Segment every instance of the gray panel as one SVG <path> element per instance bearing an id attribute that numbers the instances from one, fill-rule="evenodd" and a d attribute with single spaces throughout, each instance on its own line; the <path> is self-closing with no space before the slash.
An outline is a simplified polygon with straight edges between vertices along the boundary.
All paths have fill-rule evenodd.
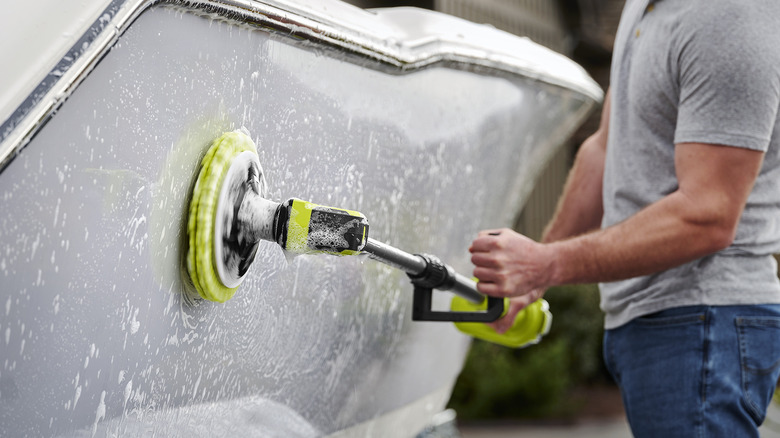
<path id="1" fill-rule="evenodd" d="M 289 261 L 274 244 L 263 244 L 253 268 L 233 300 L 220 304 L 189 299 L 182 259 L 188 197 L 200 159 L 210 140 L 227 130 L 246 127 L 254 138 L 274 199 L 295 197 L 363 212 L 370 219 L 372 237 L 411 252 L 432 252 L 468 275 L 468 244 L 480 228 L 509 225 L 542 162 L 592 103 L 575 92 L 525 79 L 498 76 L 441 65 L 408 74 L 395 74 L 369 60 L 293 38 L 180 9 L 154 7 L 144 13 L 24 150 L 0 174 L 0 436 L 102 434 L 319 436 L 361 424 L 453 385 L 469 343 L 450 324 L 410 322 L 411 288 L 403 274 L 373 262 L 355 258 L 304 255 Z M 430 417 L 431 411 L 410 416 L 409 427 L 419 427 Z"/>

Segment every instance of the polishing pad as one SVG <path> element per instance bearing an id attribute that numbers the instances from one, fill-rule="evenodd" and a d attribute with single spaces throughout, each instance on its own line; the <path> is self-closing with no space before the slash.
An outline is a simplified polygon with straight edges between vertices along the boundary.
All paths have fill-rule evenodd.
<path id="1" fill-rule="evenodd" d="M 189 245 L 187 255 L 187 268 L 194 285 L 203 298 L 211 301 L 224 302 L 233 296 L 245 273 L 245 268 L 240 275 L 230 276 L 223 267 L 223 262 L 218 259 L 222 249 L 221 231 L 216 229 L 222 215 L 221 211 L 232 213 L 232 208 L 219 205 L 227 174 L 238 174 L 241 170 L 230 172 L 232 166 L 238 162 L 237 166 L 254 168 L 255 164 L 246 164 L 256 162 L 258 167 L 256 146 L 248 135 L 241 131 L 232 131 L 224 134 L 213 141 L 202 161 L 200 171 L 194 187 L 189 209 L 189 216 L 187 228 Z M 254 258 L 254 247 L 251 253 Z"/>

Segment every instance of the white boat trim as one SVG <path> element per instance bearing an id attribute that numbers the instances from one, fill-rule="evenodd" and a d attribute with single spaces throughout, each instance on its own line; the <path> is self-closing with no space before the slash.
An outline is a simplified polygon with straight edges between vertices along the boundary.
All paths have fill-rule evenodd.
<path id="1" fill-rule="evenodd" d="M 100 16 L 52 70 L 44 75 L 35 89 L 0 126 L 0 172 L 31 139 L 86 77 L 136 19 L 151 6 L 168 5 L 192 8 L 238 20 L 255 26 L 264 27 L 368 57 L 401 72 L 409 72 L 444 63 L 457 64 L 520 75 L 553 85 L 572 89 L 596 101 L 601 101 L 603 91 L 580 66 L 563 56 L 530 41 L 485 25 L 479 25 L 439 13 L 412 8 L 397 8 L 368 11 L 336 1 L 310 0 L 271 0 L 261 3 L 255 0 L 113 0 Z"/>

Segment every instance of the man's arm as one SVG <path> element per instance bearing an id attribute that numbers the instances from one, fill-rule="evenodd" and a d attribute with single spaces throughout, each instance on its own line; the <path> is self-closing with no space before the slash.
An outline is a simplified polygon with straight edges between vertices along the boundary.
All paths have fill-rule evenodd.
<path id="1" fill-rule="evenodd" d="M 739 220 L 763 161 L 763 152 L 740 148 L 698 143 L 686 143 L 675 146 L 675 161 L 678 189 L 625 221 L 611 227 L 568 239 L 547 244 L 536 243 L 510 230 L 501 230 L 499 235 L 491 235 L 495 230 L 482 232 L 471 246 L 472 260 L 476 267 L 473 274 L 481 280 L 477 288 L 483 293 L 495 296 L 517 296 L 531 293 L 554 285 L 593 282 L 614 281 L 654 273 L 677 266 L 728 247 L 734 238 Z"/>
<path id="2" fill-rule="evenodd" d="M 602 184 L 609 126 L 610 92 L 607 90 L 603 106 L 598 130 L 583 142 L 576 156 L 574 164 L 568 176 L 554 215 L 545 229 L 541 240 L 546 243 L 553 242 L 585 233 L 600 228 L 601 220 L 603 215 L 602 192 Z"/>

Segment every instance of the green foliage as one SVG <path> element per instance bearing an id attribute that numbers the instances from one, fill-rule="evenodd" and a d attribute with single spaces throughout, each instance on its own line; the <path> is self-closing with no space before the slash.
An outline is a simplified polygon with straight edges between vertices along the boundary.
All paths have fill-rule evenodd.
<path id="1" fill-rule="evenodd" d="M 569 395 L 572 389 L 579 386 L 608 382 L 609 378 L 603 364 L 601 352 L 603 329 L 603 316 L 599 308 L 598 290 L 594 285 L 552 288 L 544 297 L 550 303 L 553 319 L 551 331 L 540 344 L 523 349 L 515 350 L 475 340 L 450 400 L 450 407 L 456 410 L 460 418 L 465 420 L 488 419 L 565 417 L 576 414 L 579 405 Z"/>

